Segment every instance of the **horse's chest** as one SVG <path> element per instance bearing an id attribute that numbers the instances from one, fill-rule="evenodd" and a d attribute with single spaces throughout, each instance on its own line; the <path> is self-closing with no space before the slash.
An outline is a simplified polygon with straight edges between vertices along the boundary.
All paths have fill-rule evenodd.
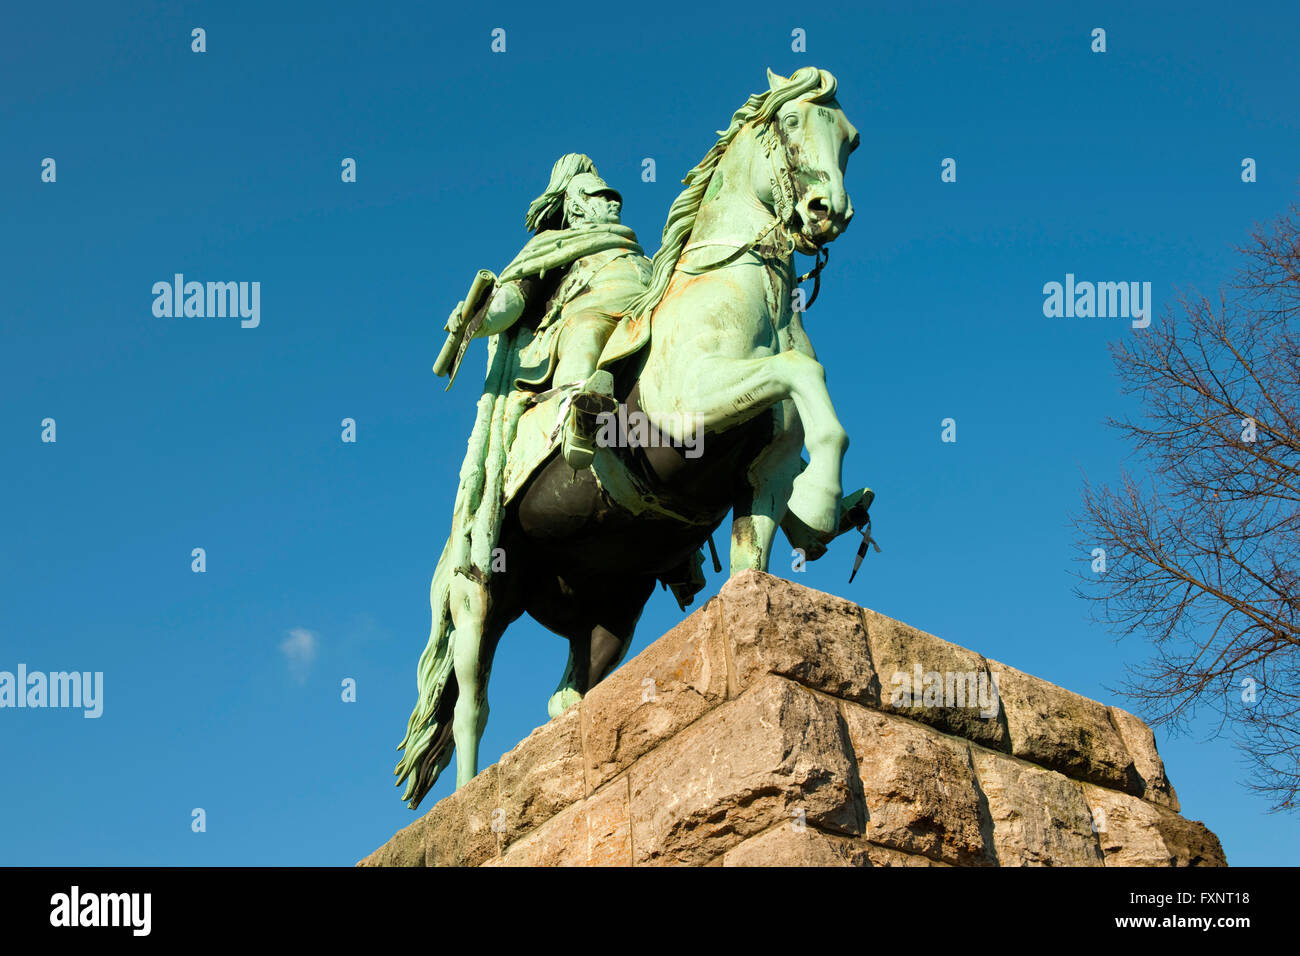
<path id="1" fill-rule="evenodd" d="M 792 344 L 789 323 L 792 312 L 791 290 L 794 276 L 784 270 L 753 263 L 727 270 L 727 274 L 709 283 L 705 297 L 713 300 L 702 308 L 697 307 L 696 314 L 710 315 L 727 327 L 722 331 L 749 339 L 756 352 L 769 354 L 789 349 Z"/>
<path id="2" fill-rule="evenodd" d="M 785 351 L 792 347 L 792 339 L 789 324 L 792 313 L 793 272 L 789 269 L 768 266 L 756 269 L 758 281 L 752 299 L 762 304 L 760 308 L 766 319 L 766 323 L 759 323 L 765 346 L 775 352 Z"/>

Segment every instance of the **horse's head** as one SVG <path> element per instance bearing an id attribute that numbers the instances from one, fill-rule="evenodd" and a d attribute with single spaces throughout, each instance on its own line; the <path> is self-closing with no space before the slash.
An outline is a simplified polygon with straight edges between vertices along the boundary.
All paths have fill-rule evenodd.
<path id="1" fill-rule="evenodd" d="M 847 227 L 854 211 L 843 182 L 849 155 L 860 144 L 860 137 L 835 100 L 835 79 L 830 73 L 805 66 L 786 79 L 768 70 L 772 111 L 757 131 L 771 162 L 771 181 L 761 195 L 771 194 L 772 208 L 788 229 L 797 249 L 806 254 L 816 253 L 817 248 L 836 239 Z"/>
<path id="2" fill-rule="evenodd" d="M 726 245 L 744 237 L 742 231 L 772 224 L 761 215 L 769 211 L 786 230 L 796 250 L 812 256 L 846 229 L 854 213 L 843 182 L 849 154 L 859 145 L 860 137 L 835 100 L 837 81 L 831 73 L 809 65 L 784 78 L 768 70 L 769 90 L 750 96 L 702 160 L 684 177 L 685 188 L 672 204 L 663 232 L 663 243 L 654 258 L 651 279 L 644 292 L 627 308 L 634 322 L 653 313 L 663 299 L 691 240 L 699 244 L 715 239 Z M 712 265 L 709 269 L 732 261 L 739 253 Z"/>

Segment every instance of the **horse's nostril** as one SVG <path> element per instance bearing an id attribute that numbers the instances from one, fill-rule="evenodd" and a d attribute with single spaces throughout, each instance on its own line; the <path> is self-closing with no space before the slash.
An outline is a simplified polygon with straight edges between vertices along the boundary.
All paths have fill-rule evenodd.
<path id="1" fill-rule="evenodd" d="M 821 219 L 828 218 L 830 214 L 829 208 L 824 200 L 819 198 L 814 198 L 808 202 L 808 209 L 810 214 L 810 218 L 817 219 Z"/>

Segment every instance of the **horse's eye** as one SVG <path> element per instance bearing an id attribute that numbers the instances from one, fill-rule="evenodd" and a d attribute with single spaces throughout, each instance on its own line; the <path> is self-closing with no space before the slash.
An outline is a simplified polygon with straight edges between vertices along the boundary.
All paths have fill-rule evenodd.
<path id="1" fill-rule="evenodd" d="M 799 117 L 797 113 L 789 113 L 783 119 L 783 125 L 791 129 L 798 127 L 799 123 Z"/>

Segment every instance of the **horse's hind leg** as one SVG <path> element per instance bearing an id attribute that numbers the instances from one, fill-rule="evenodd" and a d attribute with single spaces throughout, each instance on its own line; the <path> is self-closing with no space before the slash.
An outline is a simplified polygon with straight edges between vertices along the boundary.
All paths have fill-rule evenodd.
<path id="1" fill-rule="evenodd" d="M 548 702 L 548 715 L 553 718 L 558 716 L 575 703 L 581 699 L 582 695 L 578 689 L 577 668 L 573 646 L 571 641 L 567 664 L 558 687 Z"/>
<path id="2" fill-rule="evenodd" d="M 577 632 L 571 637 L 568 662 L 559 686 L 548 702 L 548 715 L 554 719 L 583 697 L 591 688 L 615 669 L 623 661 L 634 635 L 635 623 L 619 634 L 598 623 L 585 631 Z"/>
<path id="3" fill-rule="evenodd" d="M 456 574 L 452 587 L 453 620 L 455 628 L 453 639 L 453 666 L 458 687 L 452 722 L 456 756 L 457 790 L 476 776 L 478 768 L 478 748 L 488 717 L 487 685 L 496 648 L 506 628 L 521 612 L 516 608 L 500 578 L 495 578 L 490 597 L 487 588 L 478 586 Z"/>
<path id="4" fill-rule="evenodd" d="M 572 613 L 561 627 L 547 623 L 570 641 L 569 661 L 559 687 L 548 703 L 548 713 L 554 718 L 581 698 L 620 664 L 629 649 L 639 617 L 654 588 L 655 579 L 647 577 L 636 577 L 615 586 L 603 580 L 597 587 L 579 588 L 572 598 Z"/>
<path id="5" fill-rule="evenodd" d="M 587 673 L 582 690 L 584 694 L 607 676 L 621 663 L 629 648 L 640 616 L 654 589 L 655 579 L 651 577 L 638 577 L 630 580 L 622 587 L 604 589 L 597 616 L 590 630 L 587 645 Z"/>
<path id="6" fill-rule="evenodd" d="M 744 488 L 734 507 L 730 556 L 730 574 L 734 576 L 744 570 L 768 571 L 777 528 L 785 518 L 793 483 L 804 467 L 800 453 L 803 442 L 803 431 L 791 401 L 784 401 L 773 409 L 775 432 L 775 439 L 762 450 L 751 465 L 744 481 Z"/>

